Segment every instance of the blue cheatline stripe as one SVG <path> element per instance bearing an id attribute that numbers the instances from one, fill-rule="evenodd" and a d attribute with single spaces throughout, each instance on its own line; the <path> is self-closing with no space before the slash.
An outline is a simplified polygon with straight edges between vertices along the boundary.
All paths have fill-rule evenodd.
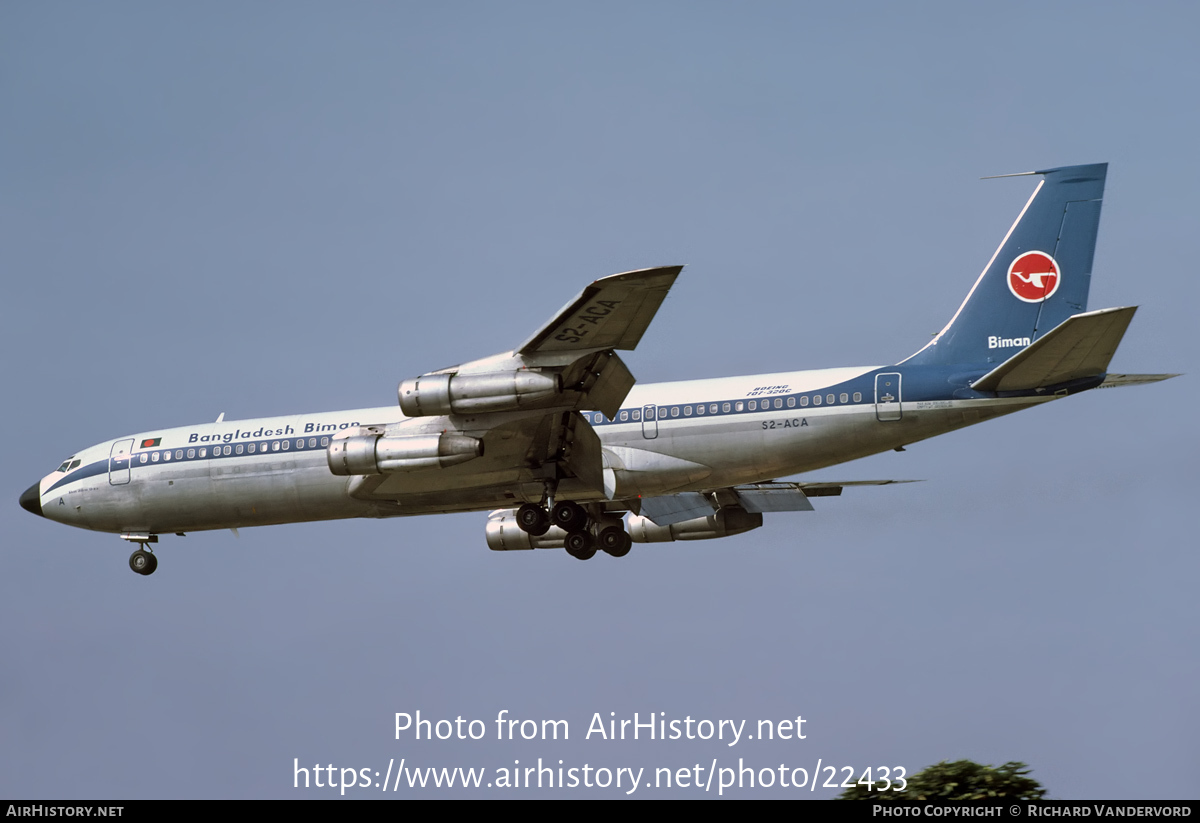
<path id="1" fill-rule="evenodd" d="M 321 441 L 330 435 L 310 436 L 253 441 L 256 451 L 252 454 L 245 451 L 241 454 L 236 453 L 236 445 L 246 447 L 250 444 L 244 441 L 238 444 L 198 445 L 135 452 L 128 456 L 130 469 L 157 467 L 167 467 L 176 463 L 186 463 L 213 459 L 257 457 L 264 455 L 276 456 L 287 454 L 319 451 L 328 445 L 328 441 L 322 446 Z M 45 495 L 66 484 L 108 472 L 110 459 L 106 458 L 89 464 L 69 473 L 44 491 Z M 317 445 L 308 447 L 308 439 L 316 439 Z M 176 458 L 174 452 L 182 452 L 182 457 Z M 264 444 L 268 447 L 260 451 L 257 447 Z M 152 461 L 155 454 L 159 455 L 159 461 Z M 168 453 L 172 454 L 169 460 L 163 458 Z M 147 459 L 145 463 L 140 460 L 143 454 Z M 276 451 L 271 444 L 280 444 Z M 229 454 L 224 453 L 225 448 L 229 448 Z M 283 448 L 285 442 L 288 448 Z M 188 456 L 190 450 L 193 456 Z"/>
<path id="2" fill-rule="evenodd" d="M 854 394 L 846 391 L 850 383 L 805 394 L 822 395 L 821 405 L 801 406 L 798 394 L 772 395 L 759 398 L 691 403 L 677 403 L 660 406 L 653 403 L 659 410 L 658 422 L 662 423 L 746 414 L 760 414 L 774 412 L 812 411 L 823 407 L 874 403 L 874 398 L 860 395 L 861 399 L 852 399 Z M 165 467 L 173 464 L 225 458 L 272 456 L 317 450 L 327 447 L 320 441 L 330 435 L 260 439 L 232 444 L 200 445 L 136 451 L 127 456 L 130 470 L 145 467 Z M 108 472 L 111 459 L 106 458 L 89 464 L 65 475 L 41 494 L 49 494 L 58 488 L 72 482 Z M 706 413 L 686 417 L 681 414 L 672 418 L 667 410 L 673 408 L 682 409 L 687 406 L 696 407 L 705 406 Z M 618 423 L 619 417 L 610 421 L 598 412 L 585 412 L 584 416 L 595 425 L 609 425 Z M 835 394 L 835 401 L 831 403 L 823 397 L 825 392 Z M 642 406 L 621 411 L 641 413 Z M 841 392 L 850 396 L 844 404 L 840 399 Z M 718 406 L 715 413 L 706 410 L 714 403 Z M 255 453 L 249 453 L 248 448 L 251 443 L 257 447 Z M 307 445 L 310 438 L 318 441 L 316 446 Z M 781 408 L 773 408 L 776 400 L 780 400 Z M 243 446 L 243 453 L 237 454 L 237 446 Z M 752 402 L 759 407 L 752 410 L 748 406 Z M 729 403 L 730 411 L 723 411 L 725 403 Z M 736 409 L 739 402 L 744 404 L 742 410 Z M 155 453 L 160 457 L 157 461 L 152 460 Z M 182 457 L 176 457 L 175 452 L 182 452 Z M 789 397 L 794 405 L 786 405 Z"/>
<path id="3" fill-rule="evenodd" d="M 619 410 L 616 417 L 608 418 L 599 412 L 587 411 L 582 414 L 592 425 L 611 425 L 621 423 L 640 423 L 643 408 L 654 406 L 658 411 L 657 422 L 711 417 L 794 411 L 798 409 L 812 410 L 830 406 L 847 406 L 857 404 L 874 404 L 873 383 L 876 373 L 889 373 L 889 369 L 880 369 L 839 384 L 799 393 L 771 394 L 749 398 L 744 396 L 733 399 L 663 403 L 655 402 Z M 686 415 L 683 410 L 690 407 L 696 409 L 703 407 L 706 411 Z M 679 409 L 679 415 L 669 415 L 672 408 Z M 848 395 L 847 401 L 840 400 L 842 392 Z M 774 407 L 775 399 L 782 403 L 778 409 Z M 834 395 L 834 401 L 828 401 L 827 395 Z M 752 401 L 758 408 L 749 408 Z M 709 410 L 715 404 L 717 411 Z M 621 419 L 621 414 L 626 414 L 626 419 Z M 729 404 L 728 412 L 724 407 Z"/>
<path id="4" fill-rule="evenodd" d="M 108 460 L 106 459 L 83 466 L 60 479 L 41 494 L 48 494 L 55 489 L 68 483 L 107 472 Z"/>

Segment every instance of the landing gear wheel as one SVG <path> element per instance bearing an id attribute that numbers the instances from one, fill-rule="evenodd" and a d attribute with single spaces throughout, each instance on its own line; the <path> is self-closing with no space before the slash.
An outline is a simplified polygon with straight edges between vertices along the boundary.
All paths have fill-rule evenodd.
<path id="1" fill-rule="evenodd" d="M 157 567 L 157 558 L 152 554 L 138 548 L 129 558 L 129 565 L 132 571 L 141 575 L 147 576 L 153 573 Z"/>
<path id="2" fill-rule="evenodd" d="M 554 525 L 558 526 L 568 533 L 582 531 L 587 524 L 588 518 L 587 513 L 581 506 L 571 501 L 562 501 L 555 505 L 551 514 L 551 518 Z"/>
<path id="3" fill-rule="evenodd" d="M 582 560 L 587 560 L 592 558 L 596 553 L 591 534 L 585 531 L 580 530 L 569 533 L 566 538 L 564 545 L 567 553 L 576 558 Z"/>
<path id="4" fill-rule="evenodd" d="M 632 538 L 620 527 L 612 526 L 601 531 L 598 540 L 600 548 L 612 557 L 622 557 L 628 554 L 632 545 Z"/>
<path id="5" fill-rule="evenodd" d="M 523 531 L 534 536 L 544 535 L 549 529 L 551 524 L 549 514 L 542 507 L 529 503 L 525 503 L 516 511 L 516 522 Z"/>

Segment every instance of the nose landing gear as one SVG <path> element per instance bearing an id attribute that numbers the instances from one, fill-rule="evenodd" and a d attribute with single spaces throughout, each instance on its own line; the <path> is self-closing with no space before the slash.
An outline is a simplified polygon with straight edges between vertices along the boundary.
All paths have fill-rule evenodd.
<path id="1" fill-rule="evenodd" d="M 155 555 L 142 549 L 138 549 L 129 557 L 129 567 L 136 573 L 146 576 L 150 575 L 156 570 L 158 563 Z"/>
<path id="2" fill-rule="evenodd" d="M 158 543 L 158 535 L 143 533 L 129 533 L 120 535 L 121 539 L 139 546 L 129 558 L 129 566 L 131 570 L 140 575 L 147 576 L 155 572 L 158 564 L 156 556 L 148 548 L 149 544 Z"/>

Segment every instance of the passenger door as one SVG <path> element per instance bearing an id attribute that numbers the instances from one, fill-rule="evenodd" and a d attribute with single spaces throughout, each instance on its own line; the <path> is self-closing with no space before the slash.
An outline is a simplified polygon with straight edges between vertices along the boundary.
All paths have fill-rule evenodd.
<path id="1" fill-rule="evenodd" d="M 901 377 L 900 373 L 881 373 L 876 376 L 875 385 L 875 396 L 877 419 L 883 423 L 902 420 Z"/>
<path id="2" fill-rule="evenodd" d="M 109 467 L 109 481 L 111 485 L 122 485 L 130 483 L 131 473 L 130 468 L 134 439 L 128 439 L 115 442 L 112 447 L 110 454 Z"/>

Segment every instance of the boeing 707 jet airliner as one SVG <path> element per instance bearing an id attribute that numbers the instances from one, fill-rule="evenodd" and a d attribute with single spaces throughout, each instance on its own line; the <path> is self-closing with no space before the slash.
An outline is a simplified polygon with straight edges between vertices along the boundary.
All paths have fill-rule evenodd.
<path id="1" fill-rule="evenodd" d="M 1086 309 L 1107 165 L 1097 164 L 1028 172 L 1041 179 L 1029 200 L 948 325 L 922 349 L 896 365 L 842 368 L 639 385 L 616 351 L 634 349 L 683 268 L 672 266 L 621 273 L 595 281 L 516 349 L 400 382 L 398 406 L 205 424 L 126 435 L 79 451 L 20 496 L 20 504 L 32 513 L 73 526 L 117 534 L 137 546 L 128 563 L 140 575 L 155 572 L 158 535 L 351 517 L 381 517 L 489 510 L 485 541 L 495 551 L 559 547 L 578 559 L 628 554 L 632 543 L 719 538 L 759 528 L 766 513 L 812 510 L 810 498 L 840 494 L 844 486 L 890 483 L 777 482 L 779 478 L 843 463 L 1094 388 L 1157 381 L 1173 375 L 1109 374 L 1108 367 L 1137 307 Z"/>

